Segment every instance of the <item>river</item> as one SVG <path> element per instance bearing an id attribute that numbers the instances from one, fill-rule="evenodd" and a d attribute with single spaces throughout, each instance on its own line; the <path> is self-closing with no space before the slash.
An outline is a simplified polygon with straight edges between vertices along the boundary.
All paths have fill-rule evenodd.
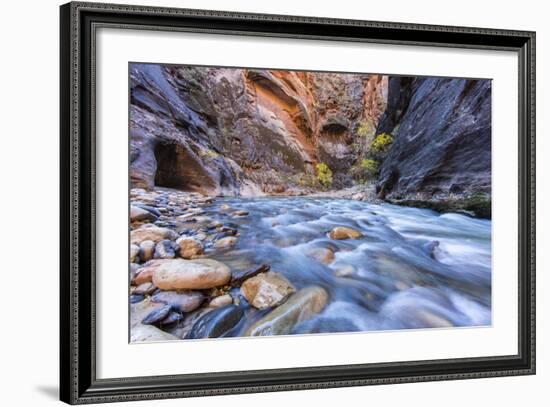
<path id="1" fill-rule="evenodd" d="M 206 210 L 206 216 L 239 227 L 238 245 L 227 251 L 207 251 L 208 257 L 222 261 L 235 270 L 265 263 L 271 265 L 271 270 L 282 274 L 298 289 L 309 286 L 322 286 L 329 294 L 329 303 L 319 315 L 295 327 L 294 333 L 341 332 L 460 326 L 483 326 L 491 324 L 491 221 L 454 213 L 442 214 L 430 210 L 349 200 L 296 197 L 283 198 L 218 198 Z M 332 240 L 327 233 L 336 226 L 347 226 L 360 231 L 364 237 L 358 239 Z M 249 215 L 238 219 L 228 217 L 220 207 L 224 203 L 233 209 L 249 211 Z M 251 322 L 266 313 L 258 312 L 240 324 L 227 336 L 239 336 Z M 323 248 L 335 253 L 327 265 L 311 254 Z"/>

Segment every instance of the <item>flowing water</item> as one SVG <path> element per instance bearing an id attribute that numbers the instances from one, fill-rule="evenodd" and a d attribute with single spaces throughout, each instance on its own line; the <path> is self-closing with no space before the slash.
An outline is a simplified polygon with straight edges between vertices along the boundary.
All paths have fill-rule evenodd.
<path id="1" fill-rule="evenodd" d="M 457 326 L 479 326 L 491 324 L 491 221 L 473 218 L 459 214 L 442 214 L 429 210 L 348 200 L 293 197 L 289 198 L 219 198 L 207 210 L 207 215 L 227 223 L 236 223 L 240 233 L 237 246 L 228 251 L 215 253 L 210 256 L 224 262 L 234 269 L 243 269 L 265 263 L 270 264 L 271 270 L 281 273 L 298 289 L 312 285 L 324 287 L 329 294 L 329 302 L 322 312 L 314 318 L 294 328 L 295 333 L 318 332 L 339 332 Z M 346 226 L 359 230 L 363 235 L 361 239 L 332 240 L 327 233 L 336 226 Z M 334 260 L 328 264 L 322 263 L 311 254 L 320 248 L 327 248 L 335 253 Z M 233 219 L 218 207 L 227 203 L 231 208 L 249 211 L 249 216 Z"/>

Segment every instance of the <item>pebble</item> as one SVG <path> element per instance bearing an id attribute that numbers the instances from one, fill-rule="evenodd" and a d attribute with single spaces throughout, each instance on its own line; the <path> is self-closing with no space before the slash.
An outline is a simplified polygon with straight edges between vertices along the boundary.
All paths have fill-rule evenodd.
<path id="1" fill-rule="evenodd" d="M 149 282 L 144 282 L 136 287 L 133 291 L 132 293 L 134 294 L 141 295 L 148 295 L 155 291 L 156 287 L 153 283 Z"/>
<path id="2" fill-rule="evenodd" d="M 166 305 L 161 306 L 156 308 L 148 314 L 147 315 L 141 322 L 146 325 L 151 325 L 160 323 L 161 321 L 167 317 L 171 310 L 171 306 L 167 305 Z"/>
<path id="3" fill-rule="evenodd" d="M 230 294 L 226 294 L 216 297 L 210 301 L 209 306 L 211 307 L 218 308 L 229 305 L 233 303 L 233 300 Z"/>
<path id="4" fill-rule="evenodd" d="M 130 247 L 130 262 L 132 263 L 136 263 L 138 259 L 139 251 L 139 246 L 135 245 L 136 244 L 131 244 Z"/>
<path id="5" fill-rule="evenodd" d="M 142 242 L 141 241 L 139 255 L 140 259 L 142 262 L 146 262 L 152 259 L 154 255 L 155 247 L 155 242 L 154 242 L 150 240 L 146 240 Z"/>
<path id="6" fill-rule="evenodd" d="M 155 221 L 156 220 L 158 216 L 151 212 L 141 207 L 131 205 L 130 210 L 130 218 L 131 222 Z"/>
<path id="7" fill-rule="evenodd" d="M 140 302 L 144 300 L 145 298 L 145 296 L 143 295 L 133 294 L 131 295 L 130 296 L 130 303 L 132 304 Z"/>
<path id="8" fill-rule="evenodd" d="M 215 242 L 214 245 L 215 248 L 227 248 L 232 247 L 236 245 L 238 240 L 237 238 L 232 236 L 228 236 L 220 239 Z"/>
<path id="9" fill-rule="evenodd" d="M 171 259 L 175 258 L 176 254 L 174 249 L 170 240 L 163 240 L 159 242 L 158 242 L 155 247 L 154 256 L 152 256 L 156 259 Z"/>
<path id="10" fill-rule="evenodd" d="M 183 317 L 181 313 L 177 312 L 171 311 L 166 318 L 163 319 L 159 324 L 163 326 L 168 325 L 172 325 L 183 320 Z"/>
<path id="11" fill-rule="evenodd" d="M 175 242 L 178 246 L 178 252 L 179 256 L 186 259 L 190 259 L 196 256 L 202 255 L 204 252 L 204 248 L 202 244 L 197 240 L 193 238 L 185 237 L 181 237 Z"/>

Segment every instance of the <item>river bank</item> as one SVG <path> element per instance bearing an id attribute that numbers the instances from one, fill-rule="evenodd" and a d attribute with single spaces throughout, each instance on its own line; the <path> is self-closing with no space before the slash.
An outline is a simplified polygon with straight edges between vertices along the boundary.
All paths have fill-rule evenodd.
<path id="1" fill-rule="evenodd" d="M 218 337 L 275 335 L 483 325 L 490 324 L 491 282 L 490 221 L 457 214 L 441 214 L 429 210 L 394 206 L 374 200 L 368 190 L 339 192 L 348 200 L 330 194 L 302 197 L 219 198 L 157 188 L 152 191 L 137 189 L 131 190 L 130 267 L 131 341 L 190 339 Z"/>

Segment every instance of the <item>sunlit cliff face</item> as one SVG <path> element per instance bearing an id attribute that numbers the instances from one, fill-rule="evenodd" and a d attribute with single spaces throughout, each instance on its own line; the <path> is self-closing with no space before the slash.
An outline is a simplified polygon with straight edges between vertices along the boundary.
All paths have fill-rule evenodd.
<path id="1" fill-rule="evenodd" d="M 236 194 L 257 191 L 270 192 L 293 187 L 294 180 L 305 174 L 314 174 L 315 163 L 326 162 L 336 175 L 341 172 L 343 185 L 352 182 L 344 176 L 358 156 L 358 127 L 368 128 L 370 133 L 361 137 L 373 137 L 379 120 L 386 107 L 388 77 L 380 75 L 351 74 L 246 69 L 133 65 L 131 72 L 131 110 L 130 115 L 132 156 L 131 177 L 133 186 L 147 187 L 160 186 L 217 194 L 222 193 Z"/>

